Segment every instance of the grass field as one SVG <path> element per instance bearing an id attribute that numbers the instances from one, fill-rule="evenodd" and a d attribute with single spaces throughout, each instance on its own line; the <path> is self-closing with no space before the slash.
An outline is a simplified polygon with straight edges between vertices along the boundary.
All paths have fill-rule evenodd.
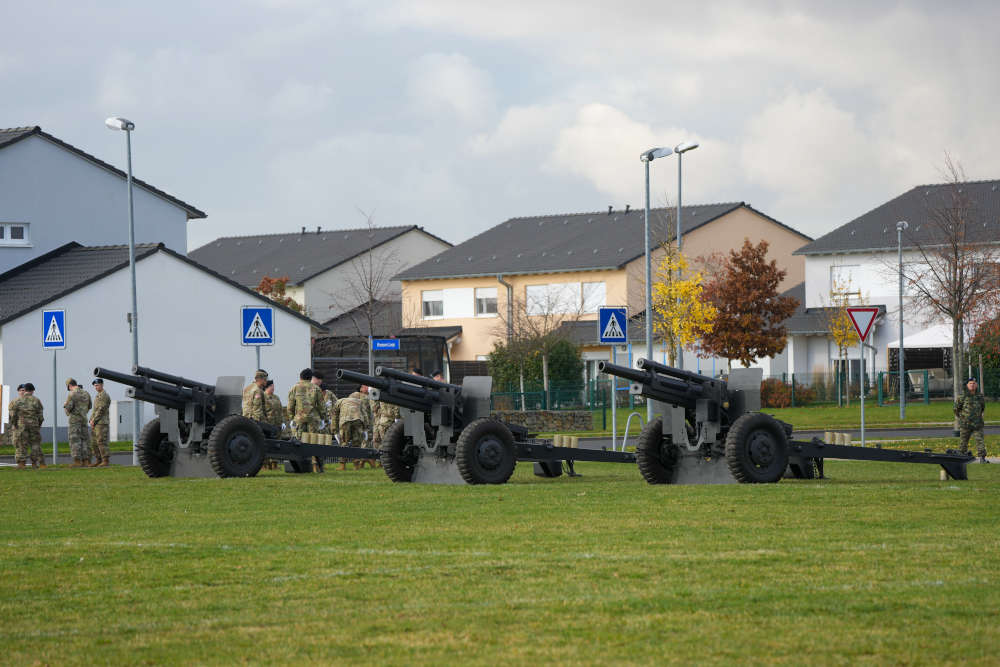
<path id="1" fill-rule="evenodd" d="M 0 639 L 7 664 L 198 663 L 256 662 L 417 664 L 638 663 L 997 663 L 1000 659 L 1000 629 L 996 622 L 1000 536 L 1000 465 L 973 465 L 967 482 L 941 482 L 933 466 L 830 461 L 826 480 L 724 486 L 648 487 L 632 465 L 579 464 L 583 478 L 538 479 L 521 463 L 510 485 L 489 487 L 392 485 L 379 470 L 299 476 L 269 471 L 256 479 L 149 480 L 135 469 L 0 471 L 0 499 L 7 514 L 0 528 Z"/>

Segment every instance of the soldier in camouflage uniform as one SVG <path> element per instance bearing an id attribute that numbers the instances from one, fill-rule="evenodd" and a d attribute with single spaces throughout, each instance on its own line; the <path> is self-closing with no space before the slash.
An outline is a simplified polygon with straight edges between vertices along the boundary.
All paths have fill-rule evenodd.
<path id="1" fill-rule="evenodd" d="M 317 385 L 311 382 L 313 375 L 312 369 L 307 368 L 300 371 L 300 381 L 293 386 L 288 395 L 288 401 L 285 413 L 292 430 L 292 435 L 300 440 L 306 432 L 317 433 L 322 426 L 326 418 L 322 411 L 322 391 Z M 323 471 L 323 463 L 318 457 L 314 457 L 313 465 L 315 471 Z"/>
<path id="2" fill-rule="evenodd" d="M 365 445 L 373 448 L 374 432 L 374 428 L 378 407 L 378 403 L 372 399 L 369 392 L 370 388 L 365 385 L 361 385 L 359 390 L 362 395 L 362 404 L 368 420 L 365 428 L 368 434 L 368 440 Z M 368 463 L 371 468 L 375 468 L 377 463 L 376 459 L 366 459 L 360 461 L 359 468 L 364 468 L 364 464 Z"/>
<path id="3" fill-rule="evenodd" d="M 368 408 L 363 399 L 363 394 L 359 391 L 351 393 L 348 397 L 337 400 L 332 415 L 332 422 L 337 424 L 341 446 L 350 447 L 362 447 L 364 443 L 364 432 L 370 426 L 371 418 Z M 340 470 L 346 469 L 346 462 L 342 460 Z M 356 467 L 361 467 L 356 462 Z"/>
<path id="4" fill-rule="evenodd" d="M 242 392 L 242 415 L 251 419 L 262 422 L 266 422 L 265 406 L 266 402 L 264 391 L 264 387 L 267 381 L 267 372 L 259 368 L 255 373 L 253 382 L 248 385 Z"/>
<path id="5" fill-rule="evenodd" d="M 985 398 L 978 390 L 978 383 L 974 377 L 969 377 L 966 382 L 966 389 L 961 397 L 954 406 L 954 413 L 958 418 L 960 430 L 961 444 L 961 453 L 968 453 L 970 437 L 974 437 L 977 445 L 977 455 L 982 463 L 987 463 L 983 430 L 984 424 Z"/>
<path id="6" fill-rule="evenodd" d="M 284 426 L 285 418 L 284 407 L 281 405 L 280 398 L 274 394 L 274 384 L 273 380 L 267 380 L 264 388 L 265 398 L 265 421 L 269 424 L 275 427 L 278 431 L 278 437 L 282 438 L 287 437 Z M 265 460 L 264 468 L 269 469 L 273 469 L 277 468 L 277 461 L 269 458 Z"/>
<path id="7" fill-rule="evenodd" d="M 331 426 L 329 420 L 330 411 L 336 398 L 332 391 L 323 389 L 322 386 L 325 376 L 320 370 L 313 370 L 311 381 L 320 391 L 321 400 L 320 411 L 322 415 L 322 420 L 320 425 L 316 432 L 324 434 L 335 434 L 335 425 Z"/>
<path id="8" fill-rule="evenodd" d="M 91 381 L 96 393 L 90 420 L 90 425 L 92 430 L 91 447 L 96 460 L 92 467 L 106 467 L 110 465 L 110 454 L 108 446 L 109 434 L 109 418 L 110 398 L 104 390 L 103 380 L 99 378 Z"/>
<path id="9" fill-rule="evenodd" d="M 23 447 L 20 443 L 21 434 L 21 430 L 18 424 L 15 420 L 14 406 L 18 399 L 24 395 L 24 385 L 22 384 L 17 387 L 18 395 L 10 400 L 8 407 L 9 422 L 6 433 L 8 442 L 14 449 L 18 468 L 25 468 L 25 456 L 18 457 L 18 452 L 22 451 Z"/>
<path id="10" fill-rule="evenodd" d="M 41 448 L 41 426 L 44 420 L 43 406 L 39 399 L 33 395 L 35 390 L 34 386 L 31 382 L 23 384 L 24 394 L 13 403 L 10 420 L 12 424 L 17 424 L 19 448 L 15 450 L 15 456 L 19 468 L 23 468 L 26 458 L 26 450 L 30 449 L 30 456 L 33 466 L 44 468 L 45 464 Z"/>
<path id="11" fill-rule="evenodd" d="M 64 409 L 69 418 L 68 433 L 69 444 L 74 463 L 69 467 L 76 467 L 89 466 L 91 455 L 89 442 L 90 438 L 87 422 L 87 417 L 92 405 L 90 396 L 72 377 L 65 381 L 68 392 L 67 398 L 64 404 Z"/>
<path id="12" fill-rule="evenodd" d="M 374 403 L 375 410 L 373 413 L 373 445 L 377 450 L 381 448 L 382 442 L 387 431 L 396 420 L 400 419 L 399 407 L 391 403 L 378 401 Z"/>

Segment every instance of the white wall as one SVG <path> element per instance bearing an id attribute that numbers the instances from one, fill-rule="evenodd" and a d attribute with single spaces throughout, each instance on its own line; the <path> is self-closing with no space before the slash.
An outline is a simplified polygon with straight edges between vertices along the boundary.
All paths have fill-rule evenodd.
<path id="1" fill-rule="evenodd" d="M 0 222 L 29 223 L 30 247 L 0 247 L 0 273 L 71 241 L 76 241 L 84 245 L 115 245 L 128 243 L 127 180 L 39 136 L 34 135 L 0 150 Z M 162 243 L 181 254 L 187 254 L 187 218 L 184 210 L 136 185 L 134 192 L 135 234 L 137 243 Z M 115 136 L 114 141 L 123 142 L 122 136 Z"/>
<path id="2" fill-rule="evenodd" d="M 307 310 L 311 317 L 321 322 L 328 320 L 359 305 L 365 301 L 344 286 L 358 283 L 357 271 L 354 260 L 350 260 L 306 281 L 304 297 Z M 373 251 L 373 262 L 386 262 L 387 279 L 414 265 L 424 261 L 451 247 L 446 243 L 419 230 L 414 229 L 380 246 Z M 387 297 L 397 300 L 401 298 L 400 281 L 390 281 Z"/>
<path id="3" fill-rule="evenodd" d="M 254 348 L 240 345 L 240 306 L 268 304 L 162 252 L 137 262 L 140 364 L 193 379 L 213 383 L 219 375 L 241 375 L 250 378 L 256 367 Z M 1 332 L 3 363 L 2 385 L 32 381 L 46 409 L 46 427 L 52 426 L 52 352 L 41 349 L 41 309 L 65 309 L 68 347 L 58 352 L 57 394 L 59 425 L 67 424 L 61 406 L 65 396 L 64 378 L 73 377 L 88 389 L 94 367 L 101 366 L 128 373 L 131 367 L 131 336 L 125 318 L 130 305 L 129 271 L 125 269 L 2 326 Z M 299 371 L 310 365 L 311 332 L 309 323 L 275 308 L 275 346 L 261 348 L 262 366 L 271 373 L 283 402 L 289 388 L 297 381 Z M 106 388 L 113 400 L 125 399 L 125 386 L 108 381 Z M 153 417 L 152 407 L 144 406 L 144 421 Z"/>

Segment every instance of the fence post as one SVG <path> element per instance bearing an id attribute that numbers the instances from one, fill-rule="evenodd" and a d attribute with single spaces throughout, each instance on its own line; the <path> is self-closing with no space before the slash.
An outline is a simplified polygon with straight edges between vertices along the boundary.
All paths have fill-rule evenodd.
<path id="1" fill-rule="evenodd" d="M 923 372 L 924 376 L 923 378 L 924 392 L 924 404 L 929 406 L 929 371 L 925 369 Z"/>
<path id="2" fill-rule="evenodd" d="M 877 377 L 877 403 L 879 407 L 884 407 L 883 396 L 883 388 L 884 372 L 879 370 Z"/>
<path id="3" fill-rule="evenodd" d="M 794 371 L 791 375 L 791 407 L 795 407 L 795 376 Z"/>

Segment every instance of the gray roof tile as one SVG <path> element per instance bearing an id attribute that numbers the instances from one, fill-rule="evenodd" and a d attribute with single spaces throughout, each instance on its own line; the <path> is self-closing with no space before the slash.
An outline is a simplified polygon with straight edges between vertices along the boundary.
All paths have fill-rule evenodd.
<path id="1" fill-rule="evenodd" d="M 910 226 L 903 234 L 903 248 L 911 248 L 918 243 L 923 245 L 934 241 L 935 226 L 928 223 L 934 212 L 954 201 L 952 188 L 958 188 L 961 196 L 967 198 L 974 216 L 968 228 L 968 241 L 975 243 L 1000 243 L 1000 180 L 974 181 L 957 184 L 938 184 L 917 186 L 799 249 L 796 253 L 804 255 L 889 250 L 898 248 L 896 221 L 906 220 Z"/>
<path id="2" fill-rule="evenodd" d="M 597 212 L 524 217 L 510 219 L 432 258 L 401 272 L 395 279 L 408 280 L 495 275 L 499 273 L 521 274 L 561 272 L 620 268 L 644 253 L 644 209 L 626 211 Z M 740 207 L 752 208 L 741 202 L 683 206 L 682 215 L 682 233 L 686 234 L 699 227 Z M 663 240 L 665 223 L 673 237 L 676 208 L 652 208 L 650 218 L 651 235 L 654 244 Z"/>
<path id="3" fill-rule="evenodd" d="M 265 275 L 275 278 L 288 276 L 292 284 L 299 285 L 310 278 L 330 269 L 367 251 L 413 230 L 432 236 L 416 224 L 403 226 L 331 230 L 306 230 L 302 232 L 228 237 L 219 238 L 190 252 L 191 258 L 245 286 L 256 287 Z"/>

